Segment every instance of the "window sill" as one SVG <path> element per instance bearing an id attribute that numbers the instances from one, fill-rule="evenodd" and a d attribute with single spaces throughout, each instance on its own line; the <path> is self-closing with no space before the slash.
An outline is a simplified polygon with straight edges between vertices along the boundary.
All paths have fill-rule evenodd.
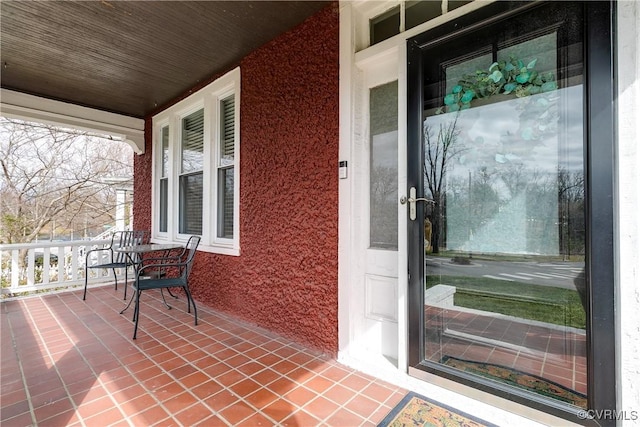
<path id="1" fill-rule="evenodd" d="M 202 245 L 197 248 L 204 252 L 219 254 L 224 255 L 236 256 L 240 256 L 240 250 L 241 249 L 229 246 L 209 245 Z"/>
<path id="2" fill-rule="evenodd" d="M 236 256 L 240 256 L 240 248 L 227 245 L 207 245 L 202 243 L 198 246 L 197 250 L 203 252 L 218 254 L 223 255 Z M 186 244 L 186 241 L 179 240 L 161 239 L 156 238 L 152 239 L 152 243 L 163 243 L 161 244 L 169 243 Z"/>

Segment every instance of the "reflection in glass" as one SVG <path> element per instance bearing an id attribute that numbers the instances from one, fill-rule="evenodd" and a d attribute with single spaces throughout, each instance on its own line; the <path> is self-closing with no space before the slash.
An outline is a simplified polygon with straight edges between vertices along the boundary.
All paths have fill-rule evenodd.
<path id="1" fill-rule="evenodd" d="M 397 204 L 398 196 L 398 85 L 396 81 L 371 89 L 370 90 L 370 121 L 371 149 L 370 182 L 370 247 L 375 248 L 397 249 L 398 236 L 397 232 L 398 222 Z"/>
<path id="2" fill-rule="evenodd" d="M 563 87 L 530 93 L 499 94 L 476 100 L 458 111 L 426 111 L 424 123 L 424 193 L 436 203 L 427 207 L 425 222 L 431 232 L 426 236 L 425 359 L 498 383 L 580 407 L 586 407 L 586 317 L 584 271 L 585 241 L 583 140 L 583 89 L 580 76 L 573 76 Z M 517 57 L 541 72 L 556 73 L 555 33 L 497 50 L 497 59 Z M 455 86 L 450 85 L 470 66 L 459 61 L 455 68 L 446 68 L 445 85 L 449 93 Z M 470 68 L 477 68 L 477 59 Z"/>

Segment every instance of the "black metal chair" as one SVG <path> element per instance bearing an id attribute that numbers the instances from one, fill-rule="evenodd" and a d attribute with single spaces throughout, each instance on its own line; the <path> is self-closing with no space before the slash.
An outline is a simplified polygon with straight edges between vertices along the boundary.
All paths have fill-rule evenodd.
<path id="1" fill-rule="evenodd" d="M 113 234 L 110 242 L 106 247 L 88 250 L 85 259 L 85 281 L 83 299 L 84 301 L 86 298 L 89 272 L 89 269 L 110 269 L 114 272 L 115 288 L 116 291 L 118 287 L 118 281 L 116 269 L 124 269 L 125 273 L 125 283 L 124 298 L 126 301 L 128 274 L 128 267 L 132 265 L 137 260 L 132 260 L 126 253 L 114 251 L 116 248 L 144 244 L 149 243 L 149 233 L 145 231 L 136 230 L 132 231 L 117 231 Z M 95 255 L 97 259 L 97 263 L 90 265 L 91 254 Z"/>
<path id="2" fill-rule="evenodd" d="M 169 256 L 157 258 L 144 258 L 136 273 L 136 279 L 133 286 L 136 293 L 133 320 L 135 321 L 133 339 L 136 339 L 140 309 L 140 304 L 139 302 L 142 291 L 156 289 L 183 288 L 187 299 L 187 312 L 191 313 L 191 305 L 193 305 L 194 313 L 194 324 L 197 325 L 197 309 L 188 286 L 188 279 L 194 262 L 196 250 L 201 240 L 200 236 L 191 236 L 188 241 L 182 253 L 175 256 Z M 171 307 L 165 301 L 165 305 L 169 308 Z"/>

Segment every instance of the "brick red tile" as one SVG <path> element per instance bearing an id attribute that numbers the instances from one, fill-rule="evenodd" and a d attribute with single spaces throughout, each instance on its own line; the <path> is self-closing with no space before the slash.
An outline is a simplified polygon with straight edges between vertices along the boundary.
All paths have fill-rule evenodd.
<path id="1" fill-rule="evenodd" d="M 232 385 L 237 383 L 247 377 L 240 372 L 234 369 L 232 369 L 222 374 L 215 378 L 222 386 L 228 387 Z"/>
<path id="2" fill-rule="evenodd" d="M 79 405 L 77 411 L 79 415 L 83 418 L 87 418 L 94 415 L 112 408 L 114 405 L 113 400 L 108 396 L 106 396 L 101 398 Z"/>
<path id="3" fill-rule="evenodd" d="M 111 426 L 116 423 L 121 422 L 126 422 L 122 414 L 118 408 L 113 408 L 108 410 L 89 418 L 83 420 L 87 426 Z M 49 425 L 46 421 L 43 425 Z M 56 425 L 52 423 L 51 425 Z"/>
<path id="4" fill-rule="evenodd" d="M 328 379 L 319 375 L 317 375 L 312 377 L 303 383 L 304 386 L 315 392 L 319 394 L 323 393 L 333 386 L 335 383 Z"/>
<path id="5" fill-rule="evenodd" d="M 187 392 L 182 393 L 168 398 L 168 399 L 162 402 L 164 406 L 170 414 L 176 414 L 185 408 L 189 407 L 197 402 L 198 402 L 198 398 L 194 397 L 191 393 Z"/>
<path id="6" fill-rule="evenodd" d="M 310 401 L 317 396 L 314 392 L 302 386 L 294 388 L 283 396 L 285 398 L 300 407 L 304 405 Z"/>
<path id="7" fill-rule="evenodd" d="M 29 426 L 33 425 L 33 422 L 31 414 L 29 411 L 16 415 L 6 419 L 4 417 L 4 413 L 2 419 L 3 425 L 12 426 Z"/>
<path id="8" fill-rule="evenodd" d="M 36 420 L 40 423 L 44 420 L 52 417 L 69 411 L 74 410 L 73 404 L 69 398 L 65 397 L 56 401 L 53 401 L 34 409 Z"/>
<path id="9" fill-rule="evenodd" d="M 315 417 L 311 415 L 304 411 L 300 410 L 301 411 L 297 411 L 284 420 L 282 422 L 282 426 L 287 427 L 292 426 L 290 427 L 309 426 L 314 426 L 319 424 L 319 420 Z"/>
<path id="10" fill-rule="evenodd" d="M 364 418 L 366 418 L 377 409 L 380 405 L 379 403 L 365 396 L 361 395 L 356 395 L 352 400 L 348 402 L 344 407 L 348 409 Z"/>
<path id="11" fill-rule="evenodd" d="M 279 395 L 276 394 L 266 388 L 260 388 L 260 389 L 249 395 L 243 398 L 252 405 L 259 409 L 261 409 L 278 399 Z"/>
<path id="12" fill-rule="evenodd" d="M 136 425 L 143 425 L 150 426 L 160 422 L 170 417 L 166 410 L 159 406 L 153 406 L 149 408 L 142 411 L 137 414 L 129 418 Z"/>
<path id="13" fill-rule="evenodd" d="M 277 422 L 279 422 L 288 417 L 297 410 L 291 403 L 283 399 L 279 399 L 264 407 L 262 410 L 266 415 L 273 419 Z"/>
<path id="14" fill-rule="evenodd" d="M 260 388 L 260 385 L 254 381 L 250 379 L 245 379 L 229 387 L 231 391 L 240 396 L 243 397 L 253 393 Z"/>
<path id="15" fill-rule="evenodd" d="M 5 406 L 4 403 L 0 412 L 0 416 L 2 421 L 15 417 L 22 414 L 30 412 L 29 404 L 27 400 L 23 400 L 25 401 L 21 401 Z"/>
<path id="16" fill-rule="evenodd" d="M 211 379 L 193 388 L 191 388 L 191 392 L 199 398 L 201 399 L 205 399 L 221 391 L 223 388 L 220 384 L 215 381 Z"/>
<path id="17" fill-rule="evenodd" d="M 346 409 L 340 409 L 335 413 L 327 420 L 327 424 L 334 426 L 355 426 L 363 424 L 364 419 L 361 417 Z"/>
<path id="18" fill-rule="evenodd" d="M 186 388 L 190 389 L 195 387 L 205 382 L 210 380 L 209 376 L 201 372 L 195 372 L 188 376 L 181 379 L 180 381 Z"/>
<path id="19" fill-rule="evenodd" d="M 204 402 L 209 406 L 215 411 L 219 411 L 228 406 L 234 404 L 238 401 L 238 397 L 226 390 L 223 390 L 205 399 Z"/>
<path id="20" fill-rule="evenodd" d="M 221 411 L 220 411 L 219 415 L 226 420 L 232 425 L 238 425 L 242 421 L 253 415 L 256 412 L 253 408 L 244 402 L 239 401 Z"/>
<path id="21" fill-rule="evenodd" d="M 252 379 L 258 383 L 264 386 L 269 384 L 275 380 L 281 378 L 280 374 L 268 368 L 266 368 L 261 371 L 251 376 Z"/>
<path id="22" fill-rule="evenodd" d="M 209 416 L 198 422 L 193 424 L 194 426 L 195 427 L 226 427 L 229 425 L 215 414 Z"/>
<path id="23" fill-rule="evenodd" d="M 310 402 L 303 406 L 303 409 L 309 413 L 322 420 L 327 418 L 337 410 L 340 406 L 333 402 L 321 396 L 310 401 Z"/>
<path id="24" fill-rule="evenodd" d="M 273 422 L 264 415 L 259 413 L 254 413 L 253 415 L 237 424 L 237 427 L 251 427 L 268 426 L 272 426 Z"/>
<path id="25" fill-rule="evenodd" d="M 356 395 L 354 391 L 343 386 L 338 384 L 336 384 L 324 393 L 323 396 L 338 404 L 342 405 L 351 399 Z"/>

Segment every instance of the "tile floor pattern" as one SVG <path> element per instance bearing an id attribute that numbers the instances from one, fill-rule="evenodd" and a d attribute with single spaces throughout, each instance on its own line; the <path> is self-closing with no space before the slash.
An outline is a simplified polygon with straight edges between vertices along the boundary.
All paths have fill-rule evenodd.
<path id="1" fill-rule="evenodd" d="M 271 333 L 218 313 L 202 304 L 198 305 L 199 325 L 194 327 L 192 316 L 186 312 L 185 298 L 170 303 L 175 307 L 168 311 L 157 294 L 150 292 L 143 294 L 138 340 L 132 341 L 132 308 L 122 316 L 118 313 L 124 305 L 121 290 L 115 292 L 112 287 L 91 288 L 86 301 L 82 301 L 82 291 L 74 291 L 5 302 L 1 303 L 1 395 L 0 424 L 7 427 L 36 425 L 43 426 L 272 426 L 341 426 L 376 425 L 405 394 L 405 390 L 353 370 Z"/>

